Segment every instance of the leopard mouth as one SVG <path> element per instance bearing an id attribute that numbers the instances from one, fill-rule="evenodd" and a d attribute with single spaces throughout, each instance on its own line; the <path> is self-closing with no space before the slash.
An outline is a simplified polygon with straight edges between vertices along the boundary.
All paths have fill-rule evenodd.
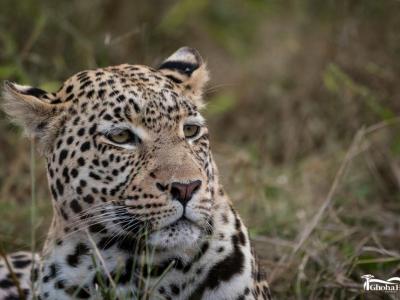
<path id="1" fill-rule="evenodd" d="M 193 225 L 199 227 L 198 224 L 197 224 L 193 221 L 189 219 L 183 214 L 181 217 L 172 223 L 164 227 L 165 228 L 170 227 L 168 226 L 173 226 L 181 224 Z"/>
<path id="2" fill-rule="evenodd" d="M 168 249 L 178 248 L 185 249 L 193 247 L 204 236 L 204 232 L 200 226 L 194 222 L 186 218 L 181 217 L 177 220 L 169 225 L 165 226 L 151 234 L 149 240 L 150 244 L 157 248 Z"/>

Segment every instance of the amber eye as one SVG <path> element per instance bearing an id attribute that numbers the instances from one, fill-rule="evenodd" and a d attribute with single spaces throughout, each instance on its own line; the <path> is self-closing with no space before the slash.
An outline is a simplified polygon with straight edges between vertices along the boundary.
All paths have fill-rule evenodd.
<path id="1" fill-rule="evenodd" d="M 128 130 L 124 130 L 117 133 L 112 134 L 108 134 L 107 137 L 108 139 L 117 144 L 139 144 L 141 141 L 139 137 L 135 134 Z"/>
<path id="2" fill-rule="evenodd" d="M 184 134 L 186 138 L 192 138 L 196 136 L 199 132 L 200 130 L 200 126 L 196 125 L 184 125 L 183 130 Z"/>

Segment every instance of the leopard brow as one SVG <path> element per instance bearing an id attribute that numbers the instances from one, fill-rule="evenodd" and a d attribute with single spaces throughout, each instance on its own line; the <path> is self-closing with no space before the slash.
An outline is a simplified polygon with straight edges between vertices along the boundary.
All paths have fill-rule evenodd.
<path id="1" fill-rule="evenodd" d="M 192 124 L 201 126 L 205 125 L 206 121 L 205 120 L 202 116 L 197 116 L 195 117 L 188 117 L 185 121 L 184 123 L 187 124 Z"/>
<path id="2" fill-rule="evenodd" d="M 127 125 L 118 125 L 111 123 L 101 123 L 99 126 L 99 131 L 103 134 L 107 135 L 108 134 L 114 134 L 124 130 L 129 130 L 133 132 L 135 134 L 142 139 L 146 139 L 148 135 L 144 129 L 139 127 L 135 127 Z"/>

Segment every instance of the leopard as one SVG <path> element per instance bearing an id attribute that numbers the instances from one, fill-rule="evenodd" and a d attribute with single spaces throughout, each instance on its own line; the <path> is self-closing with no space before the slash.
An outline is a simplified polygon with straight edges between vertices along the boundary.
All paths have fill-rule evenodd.
<path id="1" fill-rule="evenodd" d="M 156 67 L 134 64 L 124 64 L 82 71 L 67 79 L 57 92 L 49 92 L 39 88 L 8 81 L 4 82 L 2 107 L 9 118 L 21 127 L 44 158 L 53 211 L 52 221 L 42 249 L 37 255 L 27 252 L 11 254 L 0 259 L 0 299 L 7 299 L 203 299 L 271 299 L 271 292 L 264 272 L 259 265 L 246 227 L 220 182 L 219 173 L 211 152 L 209 132 L 202 113 L 205 106 L 204 93 L 209 77 L 207 64 L 195 48 L 181 47 Z"/>

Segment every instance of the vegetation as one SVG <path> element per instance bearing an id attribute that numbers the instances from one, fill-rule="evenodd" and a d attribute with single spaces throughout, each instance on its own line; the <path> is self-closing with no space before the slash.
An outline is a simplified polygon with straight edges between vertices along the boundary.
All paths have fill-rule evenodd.
<path id="1" fill-rule="evenodd" d="M 80 70 L 127 62 L 155 65 L 180 46 L 189 45 L 198 49 L 207 60 L 213 77 L 206 94 L 208 104 L 205 113 L 209 121 L 214 153 L 226 188 L 248 225 L 267 273 L 276 299 L 398 299 L 399 294 L 363 293 L 361 275 L 370 274 L 382 279 L 400 275 L 400 121 L 398 117 L 400 110 L 400 2 L 393 0 L 334 1 L 300 0 L 276 1 L 254 0 L 144 1 L 112 0 L 74 1 L 29 0 L 21 1 L 1 0 L 0 5 L 0 80 L 8 79 L 54 91 L 65 78 Z M 29 141 L 20 138 L 22 132 L 6 120 L 4 114 L 0 113 L 0 246 L 8 251 L 41 247 L 51 216 L 51 206 L 42 159 L 36 155 L 31 158 Z"/>

